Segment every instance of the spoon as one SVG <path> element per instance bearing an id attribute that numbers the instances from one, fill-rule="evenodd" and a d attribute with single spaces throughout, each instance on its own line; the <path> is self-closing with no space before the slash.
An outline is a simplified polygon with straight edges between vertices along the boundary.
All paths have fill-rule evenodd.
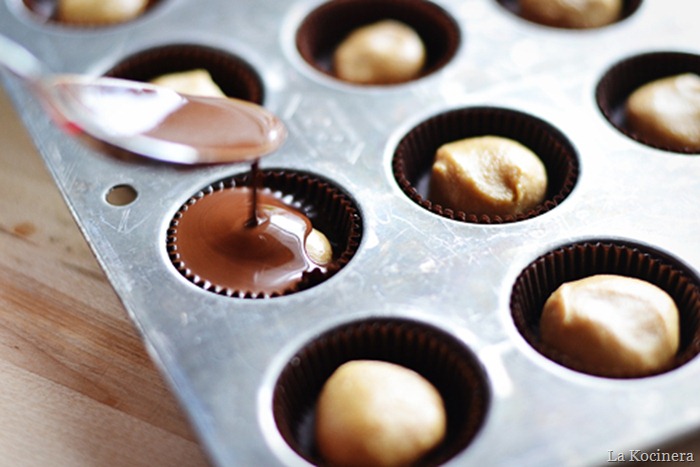
<path id="1" fill-rule="evenodd" d="M 65 74 L 51 74 L 41 61 L 20 45 L 0 34 L 0 65 L 26 82 L 57 124 L 69 133 L 86 136 L 91 139 L 117 147 L 147 158 L 178 164 L 207 164 L 257 161 L 262 156 L 270 154 L 280 147 L 287 135 L 286 128 L 279 118 L 259 105 L 233 98 L 202 97 L 177 93 L 171 89 L 146 83 L 115 78 Z"/>

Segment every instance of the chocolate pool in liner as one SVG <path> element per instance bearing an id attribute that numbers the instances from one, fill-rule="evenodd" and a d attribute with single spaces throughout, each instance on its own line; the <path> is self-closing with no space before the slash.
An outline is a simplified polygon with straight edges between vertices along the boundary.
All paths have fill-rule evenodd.
<path id="1" fill-rule="evenodd" d="M 628 127 L 626 120 L 625 104 L 629 96 L 640 87 L 655 80 L 685 73 L 694 73 L 700 75 L 700 55 L 678 52 L 653 52 L 634 56 L 620 61 L 609 69 L 598 83 L 596 90 L 596 99 L 599 107 L 605 117 L 614 127 L 627 136 L 646 145 L 667 151 L 686 154 L 698 154 L 700 151 L 682 147 L 676 147 L 662 146 L 646 141 L 643 135 L 637 134 Z"/>
<path id="2" fill-rule="evenodd" d="M 106 72 L 107 76 L 146 82 L 165 74 L 201 69 L 207 70 L 214 81 L 228 97 L 236 98 L 262 105 L 264 100 L 264 87 L 261 77 L 250 64 L 241 58 L 224 50 L 202 45 L 190 44 L 170 44 L 155 47 L 138 52 L 127 57 Z"/>
<path id="3" fill-rule="evenodd" d="M 625 20 L 637 11 L 641 5 L 642 0 L 623 0 L 623 5 L 621 14 L 617 21 L 618 22 Z M 529 21 L 529 19 L 525 18 L 521 15 L 521 9 L 519 0 L 495 0 L 501 5 L 512 13 Z M 589 28 L 593 30 L 598 28 Z M 559 28 L 562 29 L 570 29 L 568 28 Z M 546 26 L 553 27 L 549 25 L 543 25 Z"/>
<path id="4" fill-rule="evenodd" d="M 362 222 L 359 212 L 351 198 L 339 188 L 327 181 L 313 175 L 300 172 L 278 169 L 260 170 L 258 182 L 260 187 L 267 189 L 278 198 L 307 216 L 311 221 L 314 227 L 327 237 L 333 249 L 333 259 L 324 272 L 316 269 L 303 275 L 300 281 L 294 286 L 278 293 L 266 294 L 253 290 L 234 290 L 211 283 L 207 278 L 192 270 L 182 261 L 178 252 L 178 225 L 183 216 L 187 216 L 188 207 L 204 197 L 213 196 L 222 191 L 237 187 L 251 187 L 250 173 L 243 173 L 215 183 L 205 188 L 190 198 L 178 211 L 171 221 L 167 234 L 167 250 L 172 263 L 180 273 L 193 283 L 207 291 L 231 297 L 259 299 L 294 293 L 317 285 L 331 277 L 348 263 L 358 248 L 362 233 Z"/>
<path id="5" fill-rule="evenodd" d="M 426 48 L 426 63 L 419 78 L 430 74 L 445 66 L 454 56 L 460 44 L 461 38 L 460 28 L 453 18 L 444 10 L 432 2 L 420 0 L 332 0 L 321 5 L 308 14 L 299 26 L 296 36 L 296 46 L 303 59 L 319 71 L 334 77 L 332 61 L 333 54 L 338 45 L 355 29 L 386 19 L 393 19 L 404 23 L 414 29 L 421 38 Z"/>
<path id="6" fill-rule="evenodd" d="M 41 23 L 51 22 L 77 28 L 106 27 L 122 24 L 140 18 L 156 5 L 165 0 L 149 0 L 144 12 L 136 18 L 125 21 L 118 22 L 90 24 L 82 23 L 74 23 L 62 21 L 58 19 L 58 6 L 59 0 L 22 0 L 23 4 L 36 20 Z"/>
<path id="7" fill-rule="evenodd" d="M 393 173 L 400 187 L 409 198 L 427 210 L 447 218 L 471 223 L 494 224 L 513 222 L 535 217 L 556 207 L 570 194 L 578 178 L 579 164 L 576 150 L 561 132 L 546 122 L 535 117 L 515 110 L 493 107 L 469 107 L 444 112 L 427 119 L 408 132 L 398 144 L 393 156 Z M 444 144 L 466 138 L 486 135 L 502 136 L 517 141 L 532 150 L 544 163 L 548 178 L 548 190 L 544 201 L 530 211 L 515 215 L 478 215 L 462 211 L 456 211 L 432 202 L 427 196 L 432 167 L 437 149 Z"/>
<path id="8" fill-rule="evenodd" d="M 616 240 L 589 240 L 563 246 L 541 256 L 525 268 L 516 280 L 512 289 L 510 304 L 512 316 L 519 332 L 532 347 L 548 358 L 568 368 L 591 375 L 618 378 L 639 378 L 662 373 L 681 366 L 696 356 L 700 351 L 700 279 L 678 260 L 649 247 Z M 644 280 L 661 288 L 673 298 L 680 313 L 680 344 L 678 353 L 672 365 L 654 372 L 632 376 L 626 375 L 602 375 L 593 368 L 587 368 L 543 344 L 540 340 L 539 323 L 543 307 L 548 297 L 563 283 L 581 279 L 596 274 L 616 274 Z"/>
<path id="9" fill-rule="evenodd" d="M 351 322 L 322 333 L 298 351 L 283 370 L 277 381 L 273 398 L 274 417 L 279 431 L 291 448 L 308 461 L 315 464 L 322 463 L 315 446 L 314 435 L 314 422 L 316 401 L 325 382 L 340 365 L 352 360 L 364 359 L 388 361 L 416 371 L 433 384 L 442 396 L 448 417 L 446 438 L 437 448 L 420 461 L 419 465 L 438 465 L 444 463 L 466 448 L 475 436 L 484 421 L 490 400 L 490 393 L 483 369 L 471 351 L 460 341 L 440 330 L 429 325 L 406 319 L 392 318 L 377 318 Z"/>

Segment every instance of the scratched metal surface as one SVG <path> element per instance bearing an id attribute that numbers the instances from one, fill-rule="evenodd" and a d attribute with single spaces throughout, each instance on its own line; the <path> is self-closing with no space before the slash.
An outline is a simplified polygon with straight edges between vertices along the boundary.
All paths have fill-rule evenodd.
<path id="1" fill-rule="evenodd" d="M 0 0 L 0 31 L 26 45 L 58 72 L 101 73 L 127 55 L 154 45 L 188 42 L 225 48 L 250 62 L 264 78 L 267 107 L 282 116 L 290 130 L 290 138 L 280 152 L 263 160 L 262 166 L 303 169 L 327 177 L 350 193 L 360 208 L 364 225 L 361 247 L 350 264 L 331 280 L 304 293 L 268 300 L 231 299 L 203 291 L 185 280 L 170 264 L 165 248 L 166 225 L 187 197 L 214 181 L 247 169 L 238 165 L 192 169 L 120 161 L 88 148 L 55 129 L 30 95 L 11 77 L 3 80 L 84 234 L 162 371 L 166 374 L 216 465 L 304 465 L 277 432 L 270 407 L 276 376 L 296 350 L 332 325 L 368 316 L 411 317 L 431 323 L 462 339 L 482 361 L 493 396 L 484 426 L 472 444 L 450 462 L 455 465 L 560 465 L 605 462 L 609 451 L 641 448 L 700 428 L 700 358 L 668 374 L 643 380 L 615 381 L 581 375 L 555 365 L 530 348 L 514 327 L 508 304 L 511 286 L 519 272 L 539 254 L 576 239 L 621 238 L 653 246 L 687 263 L 696 272 L 700 266 L 697 233 L 700 229 L 700 157 L 673 155 L 638 144 L 617 132 L 599 113 L 593 95 L 595 85 L 612 63 L 640 52 L 663 50 L 700 53 L 700 4 L 694 0 L 646 0 L 632 17 L 611 27 L 582 32 L 547 29 L 520 20 L 493 0 L 444 0 L 438 2 L 459 22 L 464 40 L 457 55 L 445 69 L 418 82 L 391 88 L 361 90 L 323 77 L 306 65 L 294 49 L 293 35 L 302 17 L 320 2 L 271 0 L 211 1 L 166 0 L 139 21 L 104 29 L 79 29 L 39 24 L 26 14 L 20 0 Z M 399 138 L 416 123 L 443 110 L 472 105 L 496 105 L 520 110 L 542 118 L 560 129 L 577 148 L 582 172 L 571 196 L 552 212 L 524 222 L 487 226 L 448 221 L 424 210 L 403 196 L 390 171 L 392 152 Z M 104 193 L 120 183 L 134 186 L 139 198 L 126 208 L 105 203 Z"/>

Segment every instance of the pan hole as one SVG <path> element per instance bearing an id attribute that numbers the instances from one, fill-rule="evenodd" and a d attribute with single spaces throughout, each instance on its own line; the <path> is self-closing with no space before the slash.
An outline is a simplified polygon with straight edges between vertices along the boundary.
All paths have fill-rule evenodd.
<path id="1" fill-rule="evenodd" d="M 131 185 L 125 184 L 118 184 L 109 189 L 105 197 L 106 201 L 113 206 L 125 206 L 134 202 L 138 195 L 137 191 Z"/>

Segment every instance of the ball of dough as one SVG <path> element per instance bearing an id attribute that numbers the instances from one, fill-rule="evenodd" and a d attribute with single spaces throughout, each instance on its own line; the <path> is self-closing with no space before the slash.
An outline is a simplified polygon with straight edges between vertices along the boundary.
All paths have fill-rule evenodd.
<path id="1" fill-rule="evenodd" d="M 547 174 L 543 163 L 532 151 L 514 140 L 496 136 L 483 136 L 460 140 L 443 145 L 437 151 L 431 175 L 429 196 L 430 200 L 445 207 L 474 214 L 500 215 L 519 214 L 534 208 L 544 200 L 547 190 Z"/>
<path id="2" fill-rule="evenodd" d="M 672 363 L 679 346 L 679 313 L 673 299 L 664 291 L 655 285 L 639 279 L 616 275 L 602 274 L 563 284 L 549 297 L 544 306 L 540 324 L 541 338 L 543 343 L 567 356 L 590 371 L 607 376 L 636 376 L 662 369 Z"/>
<path id="3" fill-rule="evenodd" d="M 187 94 L 214 97 L 226 97 L 223 92 L 213 80 L 209 72 L 204 69 L 195 69 L 193 70 L 166 74 L 158 77 L 151 80 L 151 83 L 162 86 L 168 87 L 182 94 Z"/>
<path id="4" fill-rule="evenodd" d="M 442 399 L 438 391 L 420 375 L 404 367 L 383 361 L 357 360 L 342 364 L 325 383 L 317 403 L 316 438 L 318 448 L 323 459 L 331 465 L 348 466 L 396 466 L 412 464 L 438 445 L 446 434 L 446 415 Z"/>
<path id="5" fill-rule="evenodd" d="M 629 129 L 651 144 L 675 148 L 687 148 L 693 150 L 700 150 L 700 75 L 687 73 L 653 81 L 639 88 L 631 94 L 626 103 L 626 116 Z"/>
<path id="6" fill-rule="evenodd" d="M 359 28 L 352 32 L 336 49 L 333 58 L 334 71 L 340 79 L 359 84 L 393 84 L 408 81 L 417 77 L 420 73 L 425 63 L 426 55 L 425 47 L 419 35 L 410 26 L 394 20 L 384 20 L 373 24 Z"/>
<path id="7" fill-rule="evenodd" d="M 615 22 L 620 18 L 623 4 L 622 0 L 519 0 L 520 14 L 525 18 L 538 23 L 554 27 L 579 29 L 600 27 Z"/>
<path id="8" fill-rule="evenodd" d="M 148 4 L 148 0 L 58 0 L 58 20 L 69 23 L 84 24 L 104 24 L 124 22 L 135 18 L 142 14 L 145 10 Z"/>
<path id="9" fill-rule="evenodd" d="M 308 257 L 315 263 L 321 266 L 327 265 L 332 261 L 333 251 L 330 243 L 326 236 L 321 232 L 314 228 L 307 237 L 305 241 L 305 246 Z"/>

